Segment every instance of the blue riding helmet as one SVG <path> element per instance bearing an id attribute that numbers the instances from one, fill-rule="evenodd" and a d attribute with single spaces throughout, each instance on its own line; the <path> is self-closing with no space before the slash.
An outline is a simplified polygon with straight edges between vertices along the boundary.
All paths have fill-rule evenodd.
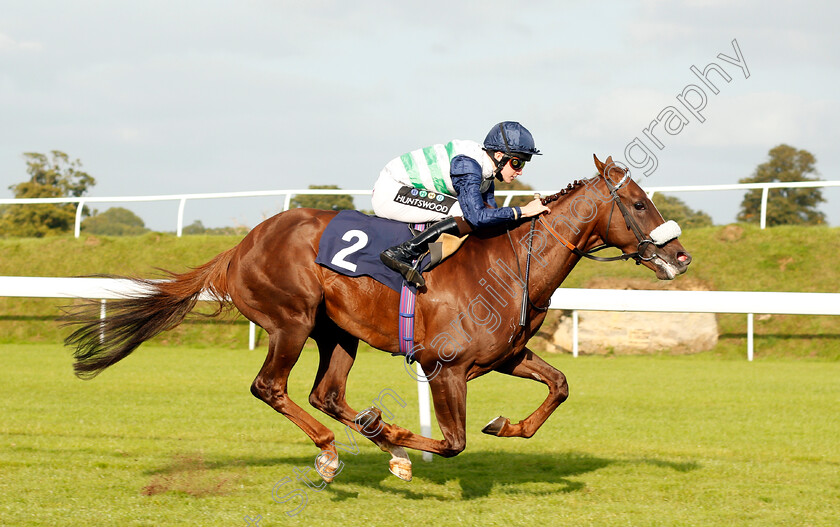
<path id="1" fill-rule="evenodd" d="M 490 151 L 498 151 L 510 155 L 515 155 L 522 158 L 526 161 L 530 160 L 532 155 L 541 155 L 540 151 L 536 148 L 532 134 L 523 126 L 520 123 L 511 121 L 504 121 L 493 127 L 487 135 L 484 141 L 484 149 Z"/>

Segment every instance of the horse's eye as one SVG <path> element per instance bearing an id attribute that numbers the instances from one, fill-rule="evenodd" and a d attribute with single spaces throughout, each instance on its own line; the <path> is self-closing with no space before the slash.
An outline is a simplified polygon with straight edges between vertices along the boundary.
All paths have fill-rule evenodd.
<path id="1" fill-rule="evenodd" d="M 646 208 L 645 203 L 641 201 L 638 201 L 634 203 L 634 206 L 636 210 L 645 210 Z"/>

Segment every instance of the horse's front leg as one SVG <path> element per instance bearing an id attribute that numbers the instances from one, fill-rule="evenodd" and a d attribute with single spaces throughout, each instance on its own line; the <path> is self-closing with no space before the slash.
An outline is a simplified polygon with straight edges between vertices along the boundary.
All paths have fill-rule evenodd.
<path id="1" fill-rule="evenodd" d="M 526 347 L 522 352 L 512 357 L 498 367 L 496 371 L 514 376 L 538 381 L 547 385 L 549 389 L 549 394 L 543 403 L 529 416 L 517 424 L 511 424 L 508 418 L 500 416 L 489 423 L 482 429 L 484 433 L 501 437 L 532 437 L 540 427 L 560 404 L 568 398 L 568 386 L 564 374 L 546 362 Z"/>

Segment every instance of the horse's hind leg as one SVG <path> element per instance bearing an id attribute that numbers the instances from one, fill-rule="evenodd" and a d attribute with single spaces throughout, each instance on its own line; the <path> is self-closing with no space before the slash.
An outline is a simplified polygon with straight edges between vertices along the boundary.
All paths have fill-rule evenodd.
<path id="1" fill-rule="evenodd" d="M 421 436 L 398 426 L 382 422 L 378 411 L 366 413 L 363 433 L 378 440 L 383 440 L 392 445 L 424 451 L 447 457 L 455 456 L 465 449 L 466 441 L 465 423 L 466 419 L 466 396 L 467 382 L 465 372 L 444 367 L 437 376 L 429 381 L 437 420 L 444 439 L 438 440 Z"/>
<path id="2" fill-rule="evenodd" d="M 495 371 L 518 377 L 538 381 L 547 385 L 549 389 L 549 394 L 542 404 L 529 416 L 515 425 L 510 423 L 509 419 L 499 416 L 484 427 L 481 432 L 501 437 L 520 437 L 531 438 L 553 412 L 568 396 L 568 387 L 565 376 L 558 370 L 536 355 L 529 349 L 525 348 L 522 353 L 515 355 L 498 367 Z"/>
<path id="3" fill-rule="evenodd" d="M 311 405 L 333 418 L 367 437 L 384 451 L 391 453 L 390 471 L 404 480 L 411 480 L 411 462 L 404 448 L 392 444 L 379 434 L 368 433 L 363 423 L 381 418 L 381 410 L 374 406 L 358 414 L 345 399 L 347 377 L 354 362 L 359 340 L 340 328 L 324 316 L 319 321 L 312 335 L 319 347 L 320 361 L 318 372 L 309 399 Z M 332 479 L 337 473 L 338 465 L 338 454 L 333 443 L 330 450 L 331 458 L 319 466 L 322 477 Z"/>
<path id="4" fill-rule="evenodd" d="M 321 349 L 321 364 L 310 397 L 310 404 L 370 439 L 382 449 L 392 454 L 391 471 L 401 479 L 411 479 L 411 465 L 404 448 L 410 448 L 449 457 L 456 455 L 464 449 L 466 441 L 465 423 L 466 413 L 466 374 L 446 367 L 430 381 L 436 414 L 444 439 L 438 440 L 421 436 L 401 427 L 383 422 L 381 418 L 385 390 L 380 394 L 374 406 L 360 413 L 352 409 L 345 400 L 346 379 L 354 361 L 358 340 L 338 327 L 331 321 L 325 318 L 320 320 L 312 335 Z"/>
<path id="5" fill-rule="evenodd" d="M 308 328 L 290 325 L 291 329 L 275 329 L 269 333 L 269 352 L 261 369 L 251 386 L 251 393 L 285 416 L 305 432 L 321 451 L 334 449 L 334 434 L 290 399 L 287 391 L 288 375 L 297 361 L 308 336 Z"/>

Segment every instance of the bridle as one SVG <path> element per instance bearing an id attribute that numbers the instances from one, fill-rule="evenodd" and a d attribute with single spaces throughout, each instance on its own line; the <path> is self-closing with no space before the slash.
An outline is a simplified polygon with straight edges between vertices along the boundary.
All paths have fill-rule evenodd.
<path id="1" fill-rule="evenodd" d="M 614 186 L 608 176 L 610 167 L 606 167 L 603 176 L 612 201 L 603 239 L 604 243 L 587 251 L 583 251 L 560 235 L 541 217 L 531 217 L 524 283 L 519 326 L 524 327 L 527 322 L 527 310 L 528 306 L 537 311 L 541 312 L 547 310 L 550 303 L 543 307 L 538 307 L 530 300 L 529 289 L 530 262 L 534 232 L 537 219 L 552 236 L 577 256 L 601 262 L 625 260 L 633 259 L 637 265 L 657 258 L 656 247 L 676 238 L 680 233 L 664 238 L 658 235 L 652 236 L 659 228 L 655 229 L 650 234 L 646 235 L 618 195 L 618 191 L 627 181 L 630 177 L 630 169 L 625 169 L 625 176 Z M 600 257 L 593 254 L 609 247 L 608 242 L 608 236 L 613 214 L 617 206 L 622 215 L 627 228 L 633 232 L 638 242 L 635 252 L 627 253 L 612 257 Z M 650 245 L 655 249 L 650 256 L 645 257 L 644 253 Z M 540 201 L 544 205 L 551 201 L 548 197 Z M 660 239 L 658 244 L 654 238 Z M 518 273 L 521 277 L 521 267 Z M 510 239 L 510 230 L 507 235 Z M 513 248 L 513 239 L 510 244 Z M 535 198 L 540 197 L 536 193 Z"/>
<path id="2" fill-rule="evenodd" d="M 566 240 L 559 234 L 546 222 L 540 216 L 539 220 L 549 233 L 575 255 L 595 261 L 604 262 L 634 259 L 637 265 L 652 260 L 658 256 L 655 249 L 649 257 L 643 256 L 648 246 L 656 247 L 656 243 L 641 229 L 637 222 L 618 195 L 618 191 L 630 177 L 630 170 L 625 168 L 625 176 L 614 186 L 608 176 L 610 167 L 606 167 L 603 177 L 611 197 L 612 202 L 605 231 L 604 243 L 586 251 L 580 250 L 577 246 Z M 636 252 L 626 253 L 612 257 L 603 257 L 592 254 L 608 248 L 608 236 L 613 214 L 617 205 L 624 219 L 627 228 L 633 232 L 638 242 Z"/>

